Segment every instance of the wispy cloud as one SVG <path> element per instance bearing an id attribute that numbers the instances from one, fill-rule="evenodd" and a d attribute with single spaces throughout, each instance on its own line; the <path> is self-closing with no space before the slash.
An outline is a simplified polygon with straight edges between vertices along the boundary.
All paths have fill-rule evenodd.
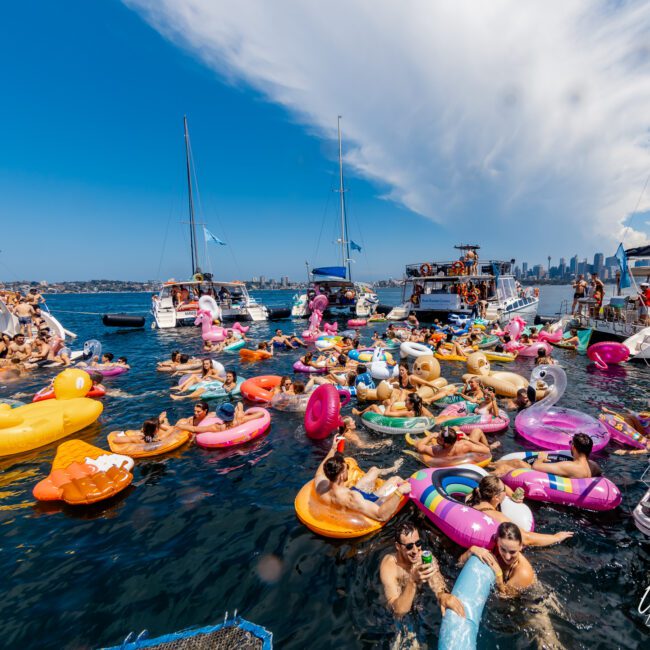
<path id="1" fill-rule="evenodd" d="M 567 0 L 550 4 L 531 0 L 454 1 L 294 0 L 125 0 L 166 37 L 194 53 L 224 78 L 253 86 L 323 136 L 335 137 L 336 115 L 343 113 L 348 162 L 361 174 L 378 183 L 386 197 L 449 228 L 461 226 L 480 237 L 495 227 L 522 230 L 541 240 L 556 243 L 559 232 L 565 243 L 610 244 L 620 238 L 650 170 L 650 2 L 591 2 Z M 628 227 L 626 244 L 647 242 L 647 234 Z M 638 211 L 650 210 L 649 191 L 638 204 Z"/>

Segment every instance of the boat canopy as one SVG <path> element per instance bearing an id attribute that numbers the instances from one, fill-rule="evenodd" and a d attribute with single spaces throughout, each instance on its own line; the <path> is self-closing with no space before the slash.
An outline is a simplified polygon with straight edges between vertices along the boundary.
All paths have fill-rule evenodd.
<path id="1" fill-rule="evenodd" d="M 326 267 L 314 268 L 311 273 L 318 276 L 327 276 L 340 278 L 345 279 L 346 277 L 346 268 L 343 266 L 334 266 L 332 267 Z"/>
<path id="2" fill-rule="evenodd" d="M 625 251 L 627 257 L 639 258 L 643 258 L 650 257 L 650 245 L 646 245 L 644 246 L 627 249 Z"/>

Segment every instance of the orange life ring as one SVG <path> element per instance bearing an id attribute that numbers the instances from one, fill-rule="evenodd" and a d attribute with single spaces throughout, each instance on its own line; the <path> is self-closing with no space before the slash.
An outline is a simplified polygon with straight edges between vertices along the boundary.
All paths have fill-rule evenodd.
<path id="1" fill-rule="evenodd" d="M 534 295 L 536 298 L 539 297 L 539 288 L 535 288 L 534 291 Z"/>
<path id="2" fill-rule="evenodd" d="M 464 271 L 465 267 L 465 264 L 461 261 L 459 260 L 451 264 L 451 269 L 450 269 L 453 275 L 462 275 Z"/>
<path id="3" fill-rule="evenodd" d="M 472 306 L 476 304 L 478 302 L 479 296 L 478 292 L 474 290 L 465 297 L 465 301 L 468 306 Z"/>
<path id="4" fill-rule="evenodd" d="M 427 263 L 423 263 L 420 268 L 420 276 L 427 276 L 431 275 L 432 269 L 431 265 Z"/>

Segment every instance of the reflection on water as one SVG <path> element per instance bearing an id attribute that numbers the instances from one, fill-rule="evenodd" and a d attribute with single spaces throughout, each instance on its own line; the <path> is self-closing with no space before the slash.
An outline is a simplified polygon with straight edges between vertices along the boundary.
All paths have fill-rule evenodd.
<path id="1" fill-rule="evenodd" d="M 222 451 L 184 447 L 165 457 L 137 462 L 133 486 L 113 500 L 88 508 L 34 503 L 30 490 L 49 469 L 56 446 L 0 462 L 0 509 L 3 647 L 56 649 L 96 647 L 121 641 L 129 631 L 148 629 L 152 635 L 214 622 L 234 610 L 272 630 L 278 648 L 390 648 L 398 633 L 434 648 L 441 618 L 434 596 L 422 594 L 415 615 L 396 624 L 383 606 L 377 575 L 381 557 L 392 548 L 392 524 L 368 539 L 341 541 L 321 539 L 300 524 L 293 511 L 293 498 L 324 456 L 329 443 L 306 440 L 300 414 L 274 412 L 269 434 L 244 447 Z M 650 582 L 650 542 L 635 528 L 630 513 L 646 489 L 638 480 L 648 459 L 601 454 L 598 460 L 623 491 L 623 505 L 613 513 L 592 513 L 532 502 L 539 531 L 572 530 L 576 537 L 561 546 L 526 550 L 547 593 L 541 601 L 560 640 L 566 648 L 641 647 L 650 631 L 636 608 Z M 155 363 L 176 349 L 199 354 L 202 346 L 197 330 L 111 332 L 102 327 L 99 316 L 61 314 L 65 326 L 79 334 L 79 341 L 97 337 L 105 350 L 127 356 L 133 369 L 126 375 L 105 380 L 111 394 L 99 423 L 78 435 L 89 443 L 105 446 L 107 432 L 139 427 L 143 420 L 167 409 L 171 421 L 190 414 L 191 403 L 172 403 L 167 397 L 171 377 L 155 371 Z M 555 351 L 568 373 L 569 387 L 562 404 L 596 414 L 600 402 L 640 409 L 647 405 L 650 374 L 644 366 L 632 364 L 602 374 L 583 357 Z M 541 603 L 503 602 L 491 596 L 479 637 L 479 648 L 531 648 L 530 610 Z M 148 296 L 129 294 L 114 296 L 57 296 L 50 299 L 53 310 L 147 312 Z M 456 562 L 461 550 L 423 520 L 427 545 L 433 549 L 450 586 L 458 573 Z M 417 470 L 417 461 L 402 454 L 405 443 L 396 437 L 390 447 L 364 450 L 356 455 L 363 466 L 392 464 L 399 455 L 405 457 L 402 476 Z M 242 367 L 237 356 L 224 356 L 224 363 L 246 376 L 271 373 L 290 374 L 294 355 L 281 351 L 272 361 Z M 31 395 L 55 374 L 49 370 L 0 389 L 0 398 Z M 565 288 L 543 287 L 541 312 L 553 313 Z M 522 448 L 511 431 L 499 436 L 505 454 Z M 268 338 L 275 324 L 253 324 L 248 336 Z M 272 305 L 288 303 L 290 291 L 260 296 Z M 443 371 L 450 380 L 459 379 L 464 367 L 447 363 Z M 520 360 L 507 368 L 528 375 L 532 360 Z M 280 322 L 285 331 L 302 331 L 304 322 Z M 381 303 L 396 302 L 400 291 L 382 294 Z M 406 507 L 396 520 L 419 516 Z M 371 441 L 382 437 L 361 431 Z"/>

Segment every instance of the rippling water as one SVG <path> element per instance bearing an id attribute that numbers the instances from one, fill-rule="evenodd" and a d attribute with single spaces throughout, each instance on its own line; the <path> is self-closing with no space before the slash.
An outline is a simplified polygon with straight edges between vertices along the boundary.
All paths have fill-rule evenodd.
<path id="1" fill-rule="evenodd" d="M 158 459 L 137 462 L 134 484 L 115 500 L 84 509 L 35 504 L 30 490 L 48 472 L 57 445 L 0 462 L 0 593 L 1 647 L 40 648 L 91 648 L 120 642 L 129 631 L 147 629 L 154 635 L 215 621 L 235 610 L 272 631 L 278 648 L 388 648 L 396 630 L 381 603 L 378 576 L 379 559 L 391 546 L 391 523 L 378 535 L 357 541 L 339 542 L 317 537 L 298 522 L 292 506 L 295 494 L 316 468 L 328 446 L 307 440 L 297 414 L 273 412 L 272 426 L 267 436 L 239 449 L 222 452 L 190 447 Z M 538 531 L 572 530 L 576 537 L 561 546 L 526 551 L 539 577 L 561 606 L 550 618 L 562 642 L 569 648 L 637 648 L 648 642 L 649 629 L 636 609 L 650 581 L 650 543 L 634 526 L 630 513 L 646 489 L 638 480 L 648 462 L 644 457 L 621 457 L 605 454 L 598 459 L 623 492 L 623 505 L 614 512 L 597 514 L 532 502 Z M 191 403 L 173 403 L 167 398 L 171 379 L 155 371 L 155 363 L 177 348 L 198 354 L 201 344 L 198 329 L 114 331 L 102 327 L 98 316 L 79 312 L 147 311 L 149 298 L 145 294 L 53 296 L 48 302 L 68 328 L 79 334 L 79 341 L 99 337 L 105 350 L 128 356 L 132 372 L 105 381 L 119 393 L 107 400 L 99 422 L 77 436 L 105 448 L 108 431 L 138 427 L 142 421 L 166 408 L 172 420 L 190 413 Z M 647 405 L 650 371 L 643 365 L 630 364 L 603 375 L 584 358 L 554 351 L 568 372 L 569 390 L 562 403 L 596 414 L 599 402 L 641 408 Z M 491 596 L 478 640 L 480 648 L 530 648 L 522 602 L 500 603 Z M 434 648 L 441 617 L 433 599 L 425 596 L 413 625 L 421 641 Z M 426 534 L 450 585 L 459 571 L 454 564 L 461 550 L 430 526 Z M 282 352 L 269 362 L 243 368 L 235 354 L 227 362 L 244 375 L 290 372 L 294 356 Z M 0 397 L 29 397 L 52 376 L 43 371 L 17 384 L 0 386 Z M 363 465 L 392 463 L 401 454 L 404 442 L 396 437 L 390 449 L 355 454 Z M 569 289 L 551 286 L 542 290 L 542 313 L 553 313 Z M 268 304 L 287 304 L 291 293 L 275 292 L 260 296 Z M 522 448 L 510 432 L 501 435 L 504 453 Z M 252 337 L 267 337 L 276 324 L 251 326 Z M 442 371 L 451 380 L 462 375 L 462 366 L 446 364 Z M 510 367 L 527 376 L 532 360 L 520 360 Z M 415 460 L 405 456 L 403 477 L 418 469 Z M 396 302 L 400 292 L 388 291 L 381 296 L 384 303 Z M 280 322 L 284 330 L 303 329 L 303 323 Z M 412 515 L 406 508 L 396 520 Z"/>

